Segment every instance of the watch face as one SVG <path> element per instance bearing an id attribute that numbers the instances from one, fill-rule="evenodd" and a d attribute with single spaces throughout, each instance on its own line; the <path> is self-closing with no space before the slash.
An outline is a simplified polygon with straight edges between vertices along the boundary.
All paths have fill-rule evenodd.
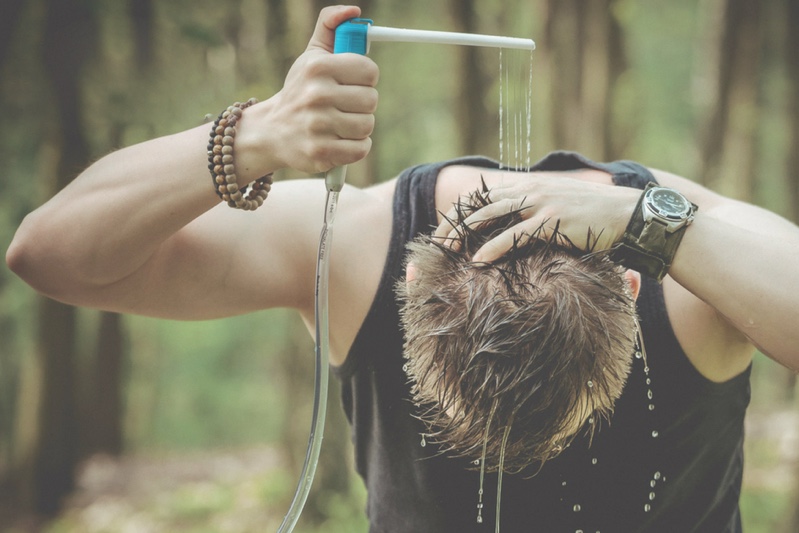
<path id="1" fill-rule="evenodd" d="M 648 206 L 661 216 L 676 219 L 681 219 L 686 217 L 690 211 L 690 203 L 680 194 L 672 189 L 664 188 L 654 188 L 647 192 Z"/>

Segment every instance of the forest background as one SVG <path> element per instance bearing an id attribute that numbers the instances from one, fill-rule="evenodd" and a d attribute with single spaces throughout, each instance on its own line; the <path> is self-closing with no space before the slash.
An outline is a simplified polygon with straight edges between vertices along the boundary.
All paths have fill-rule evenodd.
<path id="1" fill-rule="evenodd" d="M 312 399 L 313 346 L 299 320 L 283 310 L 210 322 L 186 323 L 111 314 L 64 306 L 38 295 L 0 266 L 0 530 L 66 532 L 239 532 L 275 530 L 289 504 L 305 449 Z M 578 150 L 597 160 L 632 159 L 695 179 L 723 193 L 761 205 L 795 221 L 799 218 L 799 3 L 795 0 L 451 0 L 355 1 L 377 25 L 533 37 L 539 46 L 533 56 L 531 151 L 534 160 L 554 148 Z M 263 99 L 280 89 L 287 68 L 304 49 L 323 1 L 309 0 L 0 0 L 0 249 L 6 249 L 19 222 L 93 160 L 113 149 L 194 126 L 234 101 L 256 96 Z M 474 153 L 499 157 L 499 63 L 497 51 L 461 47 L 378 43 L 369 54 L 381 66 L 380 101 L 371 155 L 350 168 L 348 181 L 363 185 L 389 178 L 412 164 Z M 799 531 L 799 430 L 796 376 L 759 355 L 754 362 L 742 510 L 747 532 Z M 365 531 L 363 486 L 353 471 L 350 444 L 334 381 L 319 474 L 297 531 Z"/>

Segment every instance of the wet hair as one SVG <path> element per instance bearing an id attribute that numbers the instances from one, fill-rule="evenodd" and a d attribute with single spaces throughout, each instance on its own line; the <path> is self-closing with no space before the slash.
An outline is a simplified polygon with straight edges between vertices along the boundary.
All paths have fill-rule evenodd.
<path id="1" fill-rule="evenodd" d="M 590 415 L 594 419 L 584 430 L 591 433 L 600 419 L 609 417 L 629 375 L 635 343 L 636 322 L 634 298 L 621 268 L 611 261 L 606 252 L 581 251 L 556 229 L 545 236 L 543 227 L 530 235 L 521 235 L 507 255 L 491 263 L 473 263 L 470 258 L 486 241 L 521 220 L 519 211 L 510 212 L 471 228 L 461 224 L 468 215 L 490 202 L 488 190 L 484 187 L 459 203 L 455 221 L 459 247 L 453 248 L 425 234 L 410 242 L 406 261 L 414 264 L 416 279 L 397 283 L 405 341 L 406 367 L 418 415 L 428 427 L 427 437 L 440 444 L 443 453 L 483 460 L 488 472 L 499 468 L 504 432 L 508 431 L 503 470 L 512 472 L 543 463 L 562 451 Z M 589 231 L 588 242 L 596 242 Z"/>

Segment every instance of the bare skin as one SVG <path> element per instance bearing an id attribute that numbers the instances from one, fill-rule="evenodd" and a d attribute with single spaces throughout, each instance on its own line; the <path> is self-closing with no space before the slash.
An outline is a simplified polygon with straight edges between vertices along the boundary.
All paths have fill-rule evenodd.
<path id="1" fill-rule="evenodd" d="M 42 294 L 76 305 L 175 319 L 208 319 L 279 307 L 294 308 L 312 325 L 314 273 L 325 194 L 321 180 L 278 181 L 262 209 L 244 213 L 219 204 L 206 169 L 206 125 L 114 152 L 89 167 L 75 181 L 24 220 L 5 256 L 9 267 Z M 699 371 L 713 381 L 725 381 L 747 368 L 756 347 L 788 367 L 799 370 L 799 298 L 799 228 L 766 210 L 724 198 L 683 178 L 655 170 L 660 183 L 678 189 L 700 207 L 694 224 L 689 227 L 664 286 L 669 315 L 680 343 Z M 297 60 L 279 94 L 245 111 L 236 139 L 236 168 L 243 184 L 269 172 L 288 167 L 313 173 L 360 160 L 369 152 L 377 98 L 378 67 L 367 57 L 351 54 L 332 55 L 333 29 L 342 21 L 360 14 L 358 7 L 339 6 L 323 9 L 307 51 Z M 531 205 L 520 225 L 486 245 L 475 259 L 493 260 L 509 248 L 513 235 L 560 219 L 560 229 L 576 242 L 585 237 L 588 228 L 604 231 L 600 247 L 610 247 L 623 233 L 641 191 L 611 186 L 608 174 L 592 170 L 562 173 L 515 173 L 449 166 L 440 176 L 435 199 L 437 208 L 445 214 L 459 197 L 479 187 L 481 175 L 492 189 L 493 204 L 473 214 L 473 223 L 511 207 Z M 380 279 L 391 232 L 391 204 L 395 180 L 365 189 L 346 186 L 341 195 L 334 236 L 331 272 L 331 357 L 334 364 L 342 364 L 371 304 Z M 451 230 L 444 221 L 436 234 L 446 236 Z"/>

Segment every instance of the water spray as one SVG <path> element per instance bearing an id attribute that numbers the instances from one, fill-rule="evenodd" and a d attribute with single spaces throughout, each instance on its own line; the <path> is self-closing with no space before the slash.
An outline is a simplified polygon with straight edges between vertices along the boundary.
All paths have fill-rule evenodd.
<path id="1" fill-rule="evenodd" d="M 294 528 L 305 504 L 314 478 L 321 448 L 325 422 L 328 391 L 329 367 L 329 324 L 328 301 L 329 269 L 333 223 L 337 207 L 338 196 L 344 185 L 347 166 L 331 168 L 325 175 L 327 194 L 323 223 L 318 251 L 315 291 L 315 387 L 312 420 L 305 460 L 292 503 L 277 533 L 290 533 Z M 335 34 L 334 53 L 357 53 L 366 56 L 372 42 L 396 42 L 442 44 L 531 50 L 535 50 L 535 42 L 530 39 L 463 33 L 393 28 L 374 26 L 371 19 L 355 18 L 346 21 L 337 27 Z"/>

